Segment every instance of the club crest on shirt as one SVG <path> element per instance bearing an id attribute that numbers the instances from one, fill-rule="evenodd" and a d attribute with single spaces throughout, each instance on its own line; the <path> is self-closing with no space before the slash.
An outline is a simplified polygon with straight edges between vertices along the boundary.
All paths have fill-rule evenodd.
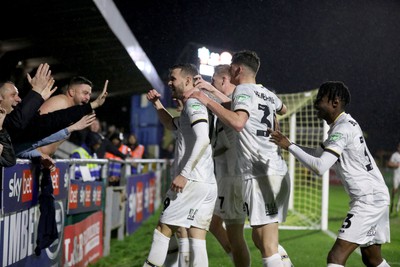
<path id="1" fill-rule="evenodd" d="M 250 98 L 250 96 L 245 94 L 241 94 L 236 97 L 238 101 L 241 101 L 239 102 L 244 101 L 245 101 Z"/>
<path id="2" fill-rule="evenodd" d="M 191 108 L 194 110 L 196 110 L 196 111 L 201 109 L 201 105 L 198 103 L 193 103 L 195 104 L 191 104 Z"/>
<path id="3" fill-rule="evenodd" d="M 341 133 L 335 133 L 331 135 L 328 140 L 329 143 L 333 143 L 336 142 L 342 138 L 343 134 Z"/>

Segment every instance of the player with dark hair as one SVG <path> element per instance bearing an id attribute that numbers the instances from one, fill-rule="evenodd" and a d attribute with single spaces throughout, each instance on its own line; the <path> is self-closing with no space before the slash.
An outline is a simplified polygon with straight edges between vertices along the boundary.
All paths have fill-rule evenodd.
<path id="1" fill-rule="evenodd" d="M 188 229 L 190 252 L 190 266 L 208 266 L 208 259 L 206 245 L 206 236 L 210 223 L 217 195 L 217 186 L 213 170 L 214 166 L 212 159 L 212 149 L 210 144 L 208 114 L 206 107 L 193 98 L 183 102 L 183 109 L 179 117 L 174 117 L 165 109 L 160 100 L 160 94 L 155 90 L 150 90 L 147 95 L 147 99 L 151 102 L 157 111 L 158 116 L 164 127 L 170 130 L 176 130 L 177 134 L 175 154 L 173 165 L 173 179 L 164 201 L 164 207 L 157 226 L 153 235 L 153 240 L 149 254 L 143 266 L 162 266 L 165 261 L 171 236 L 181 227 Z M 194 78 L 198 73 L 197 68 L 192 64 L 179 64 L 170 68 L 169 83 L 173 98 L 182 99 L 185 92 L 194 88 Z"/>
<path id="2" fill-rule="evenodd" d="M 246 219 L 246 215 L 242 193 L 242 181 L 237 162 L 237 153 L 236 146 L 238 135 L 232 128 L 226 126 L 217 118 L 215 122 L 215 129 L 211 139 L 213 148 L 213 155 L 215 167 L 215 171 L 218 187 L 218 197 L 215 205 L 213 218 L 210 227 L 210 232 L 214 235 L 226 252 L 232 258 L 234 265 L 238 267 L 251 266 L 250 253 L 244 235 L 244 226 Z M 230 110 L 232 95 L 236 87 L 231 81 L 230 69 L 230 65 L 224 64 L 215 66 L 211 84 L 203 80 L 199 74 L 199 79 L 196 83 L 196 87 L 206 91 L 219 101 Z M 293 266 L 285 249 L 279 244 L 278 251 L 285 267 Z"/>
<path id="3" fill-rule="evenodd" d="M 290 189 L 290 179 L 287 166 L 280 153 L 277 146 L 269 141 L 268 128 L 275 126 L 275 114 L 286 114 L 286 107 L 276 95 L 265 87 L 256 83 L 256 77 L 260 64 L 260 59 L 254 51 L 239 51 L 233 55 L 230 67 L 231 82 L 236 85 L 232 98 L 232 104 L 230 110 L 208 97 L 202 91 L 194 91 L 185 97 L 195 97 L 214 113 L 222 123 L 237 132 L 236 148 L 238 169 L 243 183 L 242 194 L 252 231 L 253 242 L 260 252 L 264 267 L 273 267 L 284 266 L 278 251 L 279 240 L 278 231 L 278 225 L 286 220 Z"/>
<path id="4" fill-rule="evenodd" d="M 280 132 L 270 130 L 272 142 L 287 150 L 297 158 L 307 168 L 319 175 L 323 174 L 333 166 L 340 177 L 346 191 L 350 197 L 350 208 L 342 225 L 335 243 L 329 253 L 327 259 L 328 267 L 344 266 L 349 256 L 357 247 L 361 247 L 362 260 L 366 266 L 373 266 L 386 267 L 390 265 L 381 257 L 381 244 L 390 242 L 389 207 L 389 192 L 382 175 L 369 151 L 360 126 L 345 110 L 351 99 L 349 89 L 340 81 L 330 81 L 322 84 L 318 92 L 315 102 L 318 117 L 326 121 L 329 125 L 328 138 L 322 143 L 321 147 L 315 149 L 303 147 L 293 143 Z"/>

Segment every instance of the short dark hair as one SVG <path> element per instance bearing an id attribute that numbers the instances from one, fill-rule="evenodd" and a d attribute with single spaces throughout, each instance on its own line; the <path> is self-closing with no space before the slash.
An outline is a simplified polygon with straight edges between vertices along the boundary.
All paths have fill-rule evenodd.
<path id="1" fill-rule="evenodd" d="M 86 78 L 82 76 L 75 76 L 71 78 L 68 84 L 68 87 L 73 86 L 71 85 L 85 84 L 89 85 L 91 87 L 93 86 L 92 82 Z"/>
<path id="2" fill-rule="evenodd" d="M 178 63 L 180 64 L 176 64 L 169 68 L 170 73 L 175 69 L 181 69 L 181 72 L 185 75 L 189 75 L 193 77 L 199 74 L 199 72 L 197 68 L 194 64 L 188 63 Z"/>
<path id="3" fill-rule="evenodd" d="M 71 86 L 75 85 L 84 84 L 91 86 L 89 87 L 93 87 L 93 86 L 92 82 L 88 79 L 82 76 L 75 76 L 71 78 L 66 86 L 63 87 L 62 92 L 65 94 Z"/>
<path id="4" fill-rule="evenodd" d="M 236 64 L 240 65 L 240 64 L 244 65 L 248 67 L 249 67 L 256 75 L 258 71 L 260 66 L 260 59 L 256 53 L 256 52 L 248 50 L 241 50 L 243 51 L 236 52 L 232 57 L 232 58 L 231 64 Z"/>
<path id="5" fill-rule="evenodd" d="M 346 106 L 350 103 L 351 99 L 351 96 L 348 88 L 343 82 L 339 81 L 328 81 L 320 85 L 316 99 L 316 102 L 322 99 L 325 95 L 327 96 L 329 101 L 333 101 L 337 96 L 344 104 L 344 106 Z"/>

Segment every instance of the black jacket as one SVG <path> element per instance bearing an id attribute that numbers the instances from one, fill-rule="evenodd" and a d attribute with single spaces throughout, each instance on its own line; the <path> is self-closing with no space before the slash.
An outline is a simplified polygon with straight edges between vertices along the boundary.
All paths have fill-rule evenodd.
<path id="1" fill-rule="evenodd" d="M 37 93 L 31 90 L 21 103 L 17 105 L 13 111 L 6 116 L 3 126 L 8 132 L 13 143 L 22 142 L 34 142 L 42 139 L 56 132 L 65 128 L 81 119 L 85 115 L 92 113 L 93 109 L 89 103 L 55 111 L 47 114 L 40 115 L 39 110 L 40 106 L 44 102 L 42 97 Z"/>
<path id="2" fill-rule="evenodd" d="M 14 151 L 9 134 L 7 132 L 5 129 L 1 129 L 3 130 L 0 130 L 0 142 L 3 146 L 3 150 L 0 156 L 0 167 L 10 167 L 15 165 L 16 163 L 16 157 Z"/>

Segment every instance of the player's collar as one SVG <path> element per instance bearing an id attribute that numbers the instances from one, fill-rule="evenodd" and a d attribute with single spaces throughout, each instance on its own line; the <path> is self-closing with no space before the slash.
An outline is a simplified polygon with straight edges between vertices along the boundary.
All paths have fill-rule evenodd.
<path id="1" fill-rule="evenodd" d="M 344 111 L 340 113 L 336 118 L 331 125 L 332 126 L 336 124 L 339 120 L 342 120 L 340 119 L 345 117 L 344 116 L 346 113 Z"/>

